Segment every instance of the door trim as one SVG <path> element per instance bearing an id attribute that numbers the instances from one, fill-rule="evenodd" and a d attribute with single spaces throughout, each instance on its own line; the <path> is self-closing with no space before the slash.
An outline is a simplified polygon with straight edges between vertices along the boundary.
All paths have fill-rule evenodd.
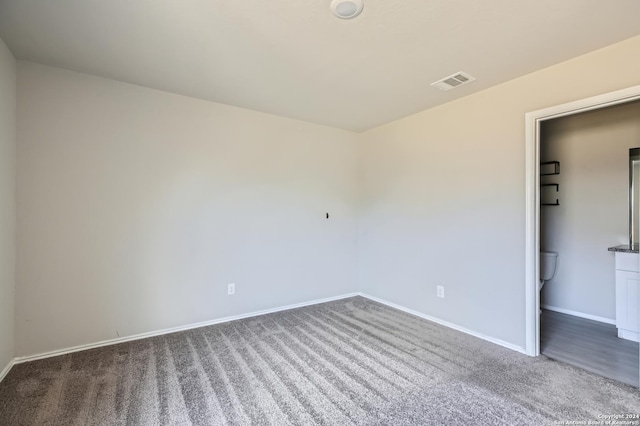
<path id="1" fill-rule="evenodd" d="M 608 107 L 633 101 L 640 99 L 640 85 L 616 91 L 579 100 L 530 112 L 525 114 L 525 186 L 526 209 L 525 218 L 525 314 L 525 350 L 527 355 L 536 356 L 540 355 L 540 326 L 539 322 L 540 294 L 538 290 L 540 241 L 539 202 L 540 125 L 543 121 Z"/>

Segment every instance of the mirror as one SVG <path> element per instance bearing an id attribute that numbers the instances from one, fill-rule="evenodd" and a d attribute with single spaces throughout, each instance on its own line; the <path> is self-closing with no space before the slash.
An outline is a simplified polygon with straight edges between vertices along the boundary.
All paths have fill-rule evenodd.
<path id="1" fill-rule="evenodd" d="M 629 150 L 629 230 L 630 244 L 631 246 L 638 245 L 640 241 L 640 225 L 639 221 L 640 213 L 640 148 L 633 148 Z"/>

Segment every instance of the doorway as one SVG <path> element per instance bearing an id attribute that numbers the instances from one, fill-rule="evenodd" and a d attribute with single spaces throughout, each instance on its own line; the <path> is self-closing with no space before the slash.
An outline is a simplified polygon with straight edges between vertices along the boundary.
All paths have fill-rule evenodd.
<path id="1" fill-rule="evenodd" d="M 525 114 L 525 134 L 526 186 L 525 249 L 525 317 L 526 335 L 525 350 L 528 355 L 535 356 L 540 355 L 540 293 L 538 289 L 539 278 L 540 226 L 540 151 L 541 123 L 552 119 L 630 102 L 640 99 L 640 86 L 635 86 L 630 88 L 560 105 L 532 112 Z"/>

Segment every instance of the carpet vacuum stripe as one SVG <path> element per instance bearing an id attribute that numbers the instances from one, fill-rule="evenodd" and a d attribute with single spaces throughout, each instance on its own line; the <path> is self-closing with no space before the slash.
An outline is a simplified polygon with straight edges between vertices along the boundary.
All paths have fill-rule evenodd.
<path id="1" fill-rule="evenodd" d="M 597 421 L 600 415 L 619 413 L 640 413 L 640 400 L 637 389 L 543 357 L 532 358 L 361 297 L 356 297 L 83 351 L 15 365 L 0 384 L 0 425 L 135 425 L 449 425 L 551 425 L 563 421 Z"/>

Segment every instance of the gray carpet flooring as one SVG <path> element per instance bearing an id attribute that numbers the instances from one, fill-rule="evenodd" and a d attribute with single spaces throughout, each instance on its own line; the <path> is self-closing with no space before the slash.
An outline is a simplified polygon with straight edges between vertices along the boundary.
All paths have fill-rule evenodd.
<path id="1" fill-rule="evenodd" d="M 352 425 L 541 425 L 572 421 L 598 421 L 607 415 L 640 413 L 640 400 L 637 389 L 543 357 L 532 358 L 359 297 L 65 355 L 15 366 L 0 385 L 0 425 Z"/>

